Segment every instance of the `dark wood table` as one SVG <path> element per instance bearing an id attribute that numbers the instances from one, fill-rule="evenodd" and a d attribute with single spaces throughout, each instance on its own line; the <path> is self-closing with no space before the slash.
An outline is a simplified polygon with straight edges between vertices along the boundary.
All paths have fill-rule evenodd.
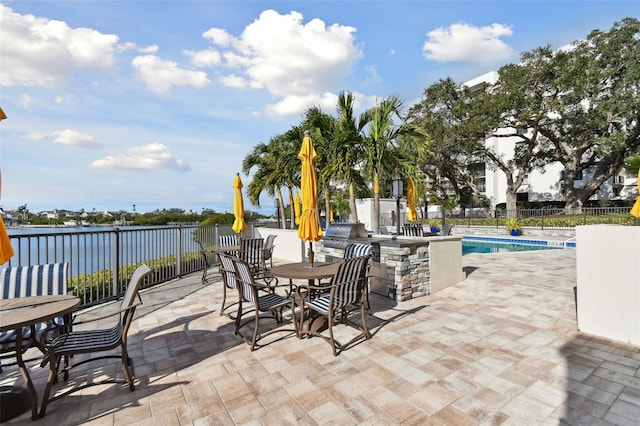
<path id="1" fill-rule="evenodd" d="M 314 262 L 313 268 L 309 262 L 298 262 L 273 266 L 271 270 L 271 274 L 276 277 L 285 278 L 290 280 L 290 294 L 294 294 L 293 289 L 293 284 L 292 280 L 307 280 L 309 285 L 313 285 L 316 280 L 333 277 L 337 271 L 341 262 L 334 263 L 322 262 Z M 298 338 L 302 335 L 304 320 L 303 311 L 300 316 L 298 331 Z M 298 287 L 295 293 L 301 298 L 305 296 Z M 309 291 L 304 292 L 308 295 Z"/>
<path id="2" fill-rule="evenodd" d="M 32 414 L 32 420 L 36 420 L 38 416 L 38 399 L 37 392 L 22 356 L 22 328 L 53 319 L 60 316 L 68 318 L 80 303 L 80 298 L 70 295 L 50 295 L 44 296 L 22 297 L 2 300 L 0 311 L 0 331 L 15 330 L 16 336 L 16 361 L 27 387 Z M 2 404 L 3 420 L 7 420 L 6 416 L 12 414 L 12 408 L 20 406 L 15 400 L 3 397 Z M 36 335 L 31 337 L 35 339 Z"/>

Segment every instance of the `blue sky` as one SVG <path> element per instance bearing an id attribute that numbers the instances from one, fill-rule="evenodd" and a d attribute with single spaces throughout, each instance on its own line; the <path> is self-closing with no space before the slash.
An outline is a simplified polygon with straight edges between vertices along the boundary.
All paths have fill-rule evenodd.
<path id="1" fill-rule="evenodd" d="M 161 208 L 232 210 L 233 178 L 252 147 L 300 123 L 304 110 L 313 105 L 334 114 L 337 95 L 342 90 L 355 93 L 360 109 L 373 105 L 377 100 L 397 93 L 408 108 L 419 100 L 427 87 L 448 76 L 461 83 L 518 60 L 521 53 L 548 44 L 556 48 L 586 36 L 593 29 L 607 30 L 624 17 L 640 17 L 640 3 L 634 1 L 177 1 L 0 1 L 0 105 L 9 118 L 0 124 L 1 207 L 11 210 L 26 204 L 31 212 L 56 209 L 115 210 L 146 212 Z M 264 195 L 260 209 L 245 202 L 246 208 L 273 214 L 273 202 Z M 242 175 L 245 187 L 252 178 Z"/>

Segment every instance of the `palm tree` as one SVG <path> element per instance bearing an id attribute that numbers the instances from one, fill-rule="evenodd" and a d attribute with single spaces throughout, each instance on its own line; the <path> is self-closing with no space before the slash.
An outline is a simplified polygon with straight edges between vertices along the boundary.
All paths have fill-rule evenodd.
<path id="1" fill-rule="evenodd" d="M 338 118 L 331 146 L 332 160 L 325 170 L 330 179 L 348 184 L 349 190 L 350 221 L 354 222 L 358 221 L 355 199 L 356 188 L 361 191 L 367 187 L 358 167 L 363 158 L 363 129 L 366 124 L 366 117 L 364 113 L 357 122 L 354 116 L 354 99 L 352 93 L 342 92 L 339 95 L 337 108 Z"/>
<path id="2" fill-rule="evenodd" d="M 327 171 L 332 163 L 335 162 L 333 148 L 333 139 L 337 123 L 336 118 L 321 111 L 320 107 L 312 107 L 305 112 L 305 118 L 299 128 L 310 130 L 313 142 L 317 155 L 315 164 L 318 171 L 318 179 L 319 191 L 322 190 L 325 204 L 325 216 L 327 224 L 330 216 L 330 203 L 329 190 L 332 177 Z"/>
<path id="3" fill-rule="evenodd" d="M 413 127 L 406 124 L 395 125 L 394 118 L 402 120 L 401 112 L 402 102 L 397 95 L 393 95 L 374 107 L 366 111 L 364 118 L 367 125 L 368 135 L 363 139 L 364 157 L 364 169 L 373 182 L 374 212 L 372 220 L 372 228 L 376 233 L 379 228 L 380 202 L 380 180 L 394 170 L 401 171 L 411 164 L 404 162 L 400 165 L 394 144 L 399 137 L 413 133 Z"/>
<path id="4" fill-rule="evenodd" d="M 290 167 L 287 167 L 287 162 L 286 153 L 291 151 L 288 141 L 283 135 L 279 135 L 270 139 L 268 144 L 260 143 L 247 155 L 243 161 L 243 173 L 248 176 L 252 168 L 257 167 L 254 175 L 247 187 L 247 194 L 251 203 L 256 206 L 260 206 L 259 199 L 260 195 L 264 190 L 269 195 L 277 198 L 279 204 L 282 204 L 283 199 L 281 189 L 283 187 L 292 185 L 291 178 L 288 174 Z M 285 224 L 284 206 L 277 208 L 281 215 L 281 223 Z"/>

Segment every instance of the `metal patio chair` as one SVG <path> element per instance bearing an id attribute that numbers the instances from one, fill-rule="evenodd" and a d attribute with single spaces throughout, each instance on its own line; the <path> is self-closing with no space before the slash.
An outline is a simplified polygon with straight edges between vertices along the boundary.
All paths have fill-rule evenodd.
<path id="1" fill-rule="evenodd" d="M 286 297 L 276 293 L 273 286 L 265 285 L 256 282 L 250 266 L 246 261 L 238 258 L 221 254 L 221 260 L 226 265 L 229 260 L 233 264 L 238 287 L 239 300 L 237 313 L 235 334 L 240 336 L 249 344 L 252 351 L 256 349 L 259 340 L 266 336 L 276 332 L 294 332 L 297 336 L 297 323 L 295 319 L 295 299 Z M 264 318 L 263 313 L 270 313 L 278 325 L 282 324 L 283 318 L 282 309 L 288 306 L 291 308 L 291 315 L 294 329 L 284 329 L 279 327 L 260 334 L 260 321 Z M 248 338 L 242 334 L 241 329 L 251 322 L 255 323 L 252 336 Z M 254 316 L 243 322 L 243 315 L 251 313 L 252 311 Z M 248 311 L 244 310 L 248 303 L 252 308 Z"/>
<path id="2" fill-rule="evenodd" d="M 141 264 L 132 274 L 124 296 L 120 304 L 120 310 L 110 315 L 83 322 L 75 322 L 74 327 L 86 323 L 91 323 L 118 315 L 118 320 L 113 327 L 106 329 L 72 331 L 54 338 L 47 346 L 47 353 L 41 364 L 42 368 L 49 362 L 49 375 L 41 406 L 40 417 L 44 416 L 49 403 L 69 394 L 93 385 L 105 383 L 127 383 L 131 392 L 136 389 L 133 382 L 134 372 L 133 360 L 129 357 L 127 349 L 127 335 L 137 306 L 143 302 L 136 301 L 140 287 L 143 281 L 152 271 L 146 264 Z M 52 386 L 57 380 L 62 359 L 65 358 L 64 373 L 64 381 L 68 380 L 70 369 L 89 362 L 107 358 L 120 358 L 125 380 L 109 379 L 97 382 L 90 381 L 83 385 L 73 387 L 59 394 L 50 397 Z M 69 364 L 69 358 L 82 354 L 90 354 L 110 351 L 119 347 L 120 355 L 103 355 L 92 357 L 75 362 L 73 366 Z"/>
<path id="3" fill-rule="evenodd" d="M 318 331 L 313 331 L 311 327 L 307 330 L 300 330 L 301 335 L 309 335 L 321 337 L 330 343 L 335 357 L 347 347 L 356 342 L 363 339 L 369 339 L 371 335 L 368 330 L 366 322 L 364 295 L 366 285 L 368 266 L 371 256 L 367 255 L 348 259 L 340 264 L 336 273 L 329 286 L 329 294 L 324 293 L 313 299 L 305 301 L 305 297 L 301 297 L 302 316 L 313 313 L 327 319 L 329 337 Z M 345 344 L 341 343 L 335 339 L 333 327 L 340 323 L 349 325 L 362 331 Z M 353 306 L 357 306 L 360 311 L 361 326 L 348 318 Z M 309 286 L 313 291 L 313 286 Z"/>

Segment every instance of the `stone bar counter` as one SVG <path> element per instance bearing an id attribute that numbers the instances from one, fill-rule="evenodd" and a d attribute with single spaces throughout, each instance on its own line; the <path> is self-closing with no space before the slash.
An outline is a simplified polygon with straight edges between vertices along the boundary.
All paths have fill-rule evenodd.
<path id="1" fill-rule="evenodd" d="M 466 278 L 462 268 L 462 244 L 461 237 L 451 236 L 435 237 L 412 237 L 375 235 L 366 239 L 358 239 L 350 242 L 354 242 L 372 245 L 371 286 L 371 291 L 380 294 L 387 296 L 399 302 L 428 295 Z M 316 260 L 321 261 L 330 261 L 343 258 L 344 249 L 337 247 L 325 247 L 319 242 L 316 246 Z"/>

